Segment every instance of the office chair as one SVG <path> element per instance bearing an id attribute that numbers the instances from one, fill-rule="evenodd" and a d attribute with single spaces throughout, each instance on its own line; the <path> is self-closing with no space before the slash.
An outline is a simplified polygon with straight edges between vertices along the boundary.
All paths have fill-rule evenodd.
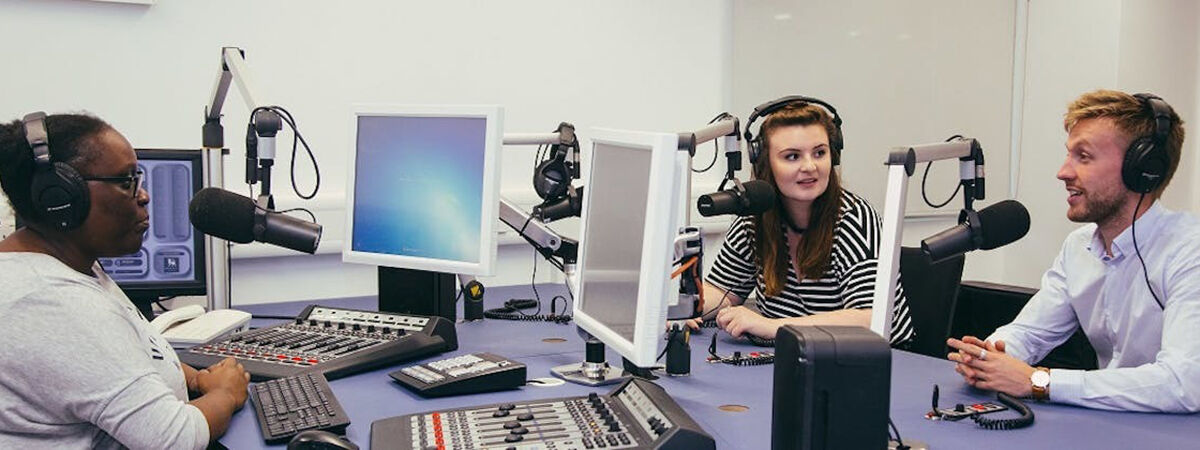
<path id="1" fill-rule="evenodd" d="M 948 352 L 946 341 L 949 336 L 965 260 L 962 254 L 933 265 L 919 248 L 902 246 L 899 267 L 901 278 L 916 335 L 907 348 L 913 352 L 944 359 Z"/>

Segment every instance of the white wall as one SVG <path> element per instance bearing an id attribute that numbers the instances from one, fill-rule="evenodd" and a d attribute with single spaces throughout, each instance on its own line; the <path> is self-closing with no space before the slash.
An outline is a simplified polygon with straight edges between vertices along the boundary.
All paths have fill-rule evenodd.
<path id="1" fill-rule="evenodd" d="M 1065 156 L 1065 133 L 1061 122 L 1068 103 L 1085 92 L 1100 88 L 1156 92 L 1168 100 L 1187 122 L 1183 164 L 1165 197 L 1165 204 L 1174 209 L 1197 211 L 1195 190 L 1198 146 L 1197 75 L 1198 5 L 1190 0 L 1099 0 L 1029 1 L 1028 51 L 1017 199 L 1028 207 L 1033 220 L 1027 237 L 988 256 L 1003 260 L 1000 271 L 974 271 L 973 261 L 983 252 L 969 255 L 965 278 L 1036 287 L 1057 253 L 1065 236 L 1080 225 L 1067 221 L 1064 186 L 1054 177 Z"/>
<path id="2" fill-rule="evenodd" d="M 139 147 L 198 147 L 201 117 L 223 45 L 243 46 L 265 99 L 285 105 L 296 115 L 321 164 L 324 186 L 317 208 L 331 241 L 339 236 L 350 105 L 357 102 L 500 103 L 507 107 L 507 132 L 548 131 L 561 120 L 576 123 L 584 140 L 591 125 L 678 132 L 698 127 L 731 103 L 731 0 L 633 2 L 365 1 L 337 3 L 305 1 L 168 0 L 146 7 L 73 0 L 11 0 L 0 3 L 0 34 L 25 46 L 13 51 L 0 81 L 6 88 L 0 118 L 7 121 L 31 110 L 90 110 L 110 121 Z M 1028 207 L 1034 220 L 1028 237 L 1006 248 L 970 254 L 964 278 L 1035 286 L 1074 224 L 1066 220 L 1062 184 L 1053 177 L 1064 155 L 1061 119 L 1068 102 L 1085 91 L 1103 87 L 1162 93 L 1188 122 L 1184 162 L 1164 201 L 1171 208 L 1196 211 L 1200 198 L 1200 47 L 1200 5 L 1190 0 L 1030 0 L 1028 4 L 1028 37 L 1016 198 Z M 234 303 L 328 298 L 374 293 L 374 268 L 342 264 L 336 254 L 311 257 L 234 259 Z M 507 148 L 503 182 L 507 194 L 528 205 L 534 201 L 528 187 L 532 148 Z M 528 282 L 531 252 L 526 246 L 501 247 L 499 276 L 485 282 L 495 285 Z M 239 187 L 241 130 L 247 111 L 235 93 L 226 109 L 227 142 L 235 149 L 228 185 Z M 950 218 L 906 221 L 906 246 L 952 224 Z M 549 264 L 540 264 L 538 280 L 554 280 Z M 302 161 L 298 176 L 304 187 L 312 180 Z M 568 234 L 575 234 L 576 220 L 559 225 Z M 279 188 L 282 206 L 297 203 Z M 286 156 L 275 175 L 286 180 Z M 709 235 L 710 255 L 720 235 Z M 696 193 L 715 183 L 698 181 Z"/>
<path id="3" fill-rule="evenodd" d="M 728 4 L 719 0 L 585 2 L 404 1 L 380 0 L 345 2 L 262 0 L 161 1 L 151 6 L 69 0 L 3 1 L 0 31 L 14 46 L 0 83 L 6 87 L 0 117 L 15 118 L 31 110 L 63 111 L 88 110 L 109 121 L 138 147 L 199 147 L 203 111 L 217 73 L 221 46 L 242 46 L 257 83 L 259 101 L 285 105 L 296 117 L 319 162 L 322 176 L 321 192 L 315 202 L 299 202 L 286 184 L 288 159 L 281 139 L 275 191 L 280 207 L 305 205 L 315 209 L 325 228 L 324 247 L 341 240 L 351 104 L 358 103 L 490 103 L 505 105 L 507 133 L 551 132 L 560 121 L 574 122 L 586 147 L 591 126 L 675 132 L 699 128 L 724 107 L 727 85 L 725 38 Z M 374 267 L 341 264 L 339 256 L 254 258 L 279 253 L 238 247 L 233 252 L 233 300 L 234 304 L 374 294 Z M 503 193 L 528 206 L 535 202 L 530 185 L 534 147 L 508 147 L 503 155 Z M 241 152 L 247 109 L 235 91 L 225 106 L 226 143 L 234 150 L 226 169 L 226 186 L 243 193 Z M 529 247 L 518 245 L 500 249 L 499 276 L 482 280 L 489 284 L 528 283 L 532 258 Z M 303 190 L 310 189 L 313 178 L 306 158 L 299 158 L 297 177 Z M 555 280 L 550 265 L 541 263 L 538 274 L 542 281 Z M 563 221 L 564 234 L 575 234 L 578 221 Z"/>

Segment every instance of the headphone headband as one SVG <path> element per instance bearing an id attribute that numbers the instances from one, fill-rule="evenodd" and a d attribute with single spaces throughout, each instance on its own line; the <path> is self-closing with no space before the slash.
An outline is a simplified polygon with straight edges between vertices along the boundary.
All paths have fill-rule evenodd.
<path id="1" fill-rule="evenodd" d="M 1171 107 L 1160 97 L 1156 95 L 1147 93 L 1138 93 L 1133 96 L 1138 98 L 1144 106 L 1152 115 L 1155 122 L 1155 128 L 1153 134 L 1154 141 L 1158 145 L 1163 145 L 1170 131 L 1173 120 L 1171 116 Z"/>
<path id="2" fill-rule="evenodd" d="M 844 146 L 841 127 L 843 122 L 836 109 L 831 104 L 816 98 L 798 95 L 792 95 L 779 98 L 756 106 L 749 117 L 745 126 L 744 137 L 749 147 L 749 157 L 751 164 L 754 164 L 765 150 L 760 126 L 759 136 L 755 137 L 751 131 L 752 124 L 760 118 L 765 117 L 789 105 L 796 103 L 816 104 L 825 108 L 831 114 L 835 130 L 834 134 L 829 136 L 833 165 L 840 165 L 840 153 Z"/>
<path id="3" fill-rule="evenodd" d="M 783 97 L 778 99 L 763 103 L 755 107 L 747 121 L 747 134 L 749 134 L 750 125 L 759 118 L 767 116 L 784 107 L 790 104 L 799 102 L 817 104 L 822 106 L 832 114 L 834 124 L 840 128 L 842 124 L 842 120 L 834 107 L 828 103 L 816 98 L 798 95 L 792 95 Z"/>
<path id="4" fill-rule="evenodd" d="M 46 114 L 41 111 L 25 114 L 23 121 L 26 139 L 33 151 L 35 164 L 40 167 L 45 167 L 50 165 L 50 157 L 48 147 L 48 136 L 45 125 Z"/>

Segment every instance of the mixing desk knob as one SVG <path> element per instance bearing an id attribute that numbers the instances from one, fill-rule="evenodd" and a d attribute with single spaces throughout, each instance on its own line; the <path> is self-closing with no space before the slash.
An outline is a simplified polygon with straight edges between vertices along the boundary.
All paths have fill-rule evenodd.
<path id="1" fill-rule="evenodd" d="M 375 326 L 373 325 L 368 325 L 367 328 L 367 332 L 374 332 L 375 330 Z"/>

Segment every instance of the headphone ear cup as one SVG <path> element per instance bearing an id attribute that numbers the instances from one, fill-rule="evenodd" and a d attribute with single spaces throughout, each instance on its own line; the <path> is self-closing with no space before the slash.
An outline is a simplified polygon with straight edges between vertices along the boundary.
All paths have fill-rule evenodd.
<path id="1" fill-rule="evenodd" d="M 566 164 L 562 161 L 552 159 L 543 162 L 534 170 L 533 183 L 535 191 L 543 200 L 548 200 L 562 198 L 567 192 L 570 182 L 570 178 Z"/>
<path id="2" fill-rule="evenodd" d="M 749 155 L 748 156 L 749 162 L 752 166 L 757 163 L 761 153 L 762 149 L 762 142 L 761 135 L 749 141 L 748 150 Z"/>
<path id="3" fill-rule="evenodd" d="M 1168 163 L 1161 153 L 1156 147 L 1152 139 L 1148 137 L 1143 137 L 1135 140 L 1126 152 L 1122 167 L 1122 179 L 1125 186 L 1131 191 L 1144 194 L 1152 192 L 1162 183 L 1167 171 Z"/>
<path id="4" fill-rule="evenodd" d="M 62 231 L 70 230 L 78 227 L 86 220 L 90 207 L 90 197 L 86 182 L 80 174 L 70 165 L 57 161 L 49 170 L 40 170 L 35 172 L 31 186 L 32 202 L 40 218 Z"/>
<path id="5" fill-rule="evenodd" d="M 844 145 L 841 127 L 839 125 L 835 127 L 835 135 L 831 137 L 831 151 L 832 165 L 836 166 L 840 165 L 840 158 Z"/>

